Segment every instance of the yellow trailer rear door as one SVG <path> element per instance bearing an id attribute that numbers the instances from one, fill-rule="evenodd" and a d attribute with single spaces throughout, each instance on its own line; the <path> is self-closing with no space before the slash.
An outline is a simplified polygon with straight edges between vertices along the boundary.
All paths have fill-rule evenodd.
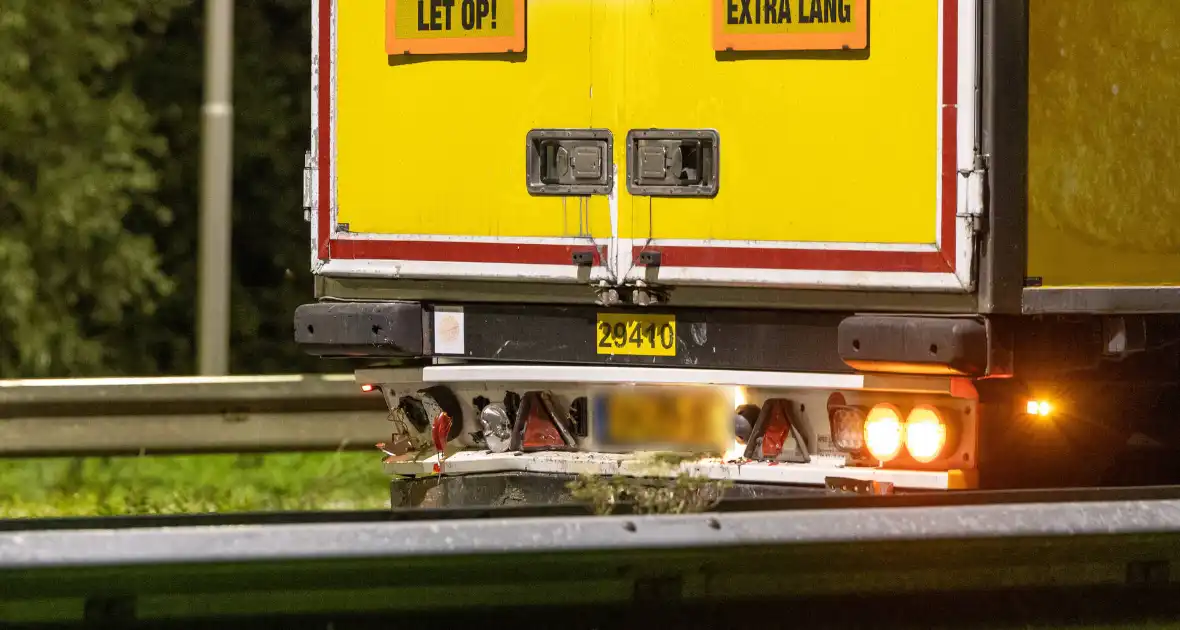
<path id="1" fill-rule="evenodd" d="M 620 254 L 631 278 L 667 284 L 727 284 L 952 291 L 972 291 L 973 212 L 980 210 L 967 189 L 980 178 L 971 173 L 975 153 L 976 1 L 972 0 L 648 0 L 626 2 L 623 119 L 615 136 L 621 144 L 632 130 L 710 130 L 716 133 L 719 174 L 715 193 L 701 196 L 634 192 L 646 169 L 661 177 L 659 149 L 627 142 L 627 192 L 620 186 L 623 231 Z M 687 171 L 688 153 L 665 161 Z"/>
<path id="2" fill-rule="evenodd" d="M 530 131 L 541 129 L 608 130 L 611 121 L 595 111 L 594 78 L 610 68 L 595 68 L 600 46 L 615 46 L 618 37 L 591 37 L 596 28 L 605 29 L 592 2 L 581 0 L 318 0 L 315 10 L 315 78 L 313 211 L 313 266 L 324 275 L 446 279 L 455 277 L 518 280 L 588 281 L 605 276 L 604 261 L 612 260 L 611 195 L 532 194 L 526 184 L 525 144 Z M 589 145 L 576 148 L 570 164 L 587 172 L 601 167 L 603 176 L 614 180 L 608 152 Z"/>

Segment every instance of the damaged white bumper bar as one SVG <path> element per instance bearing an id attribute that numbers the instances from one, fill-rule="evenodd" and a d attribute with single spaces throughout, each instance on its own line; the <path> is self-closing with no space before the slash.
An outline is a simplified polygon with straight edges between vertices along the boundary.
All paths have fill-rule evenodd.
<path id="1" fill-rule="evenodd" d="M 919 471 L 845 466 L 842 458 L 814 457 L 810 463 L 728 461 L 718 458 L 705 458 L 672 465 L 656 463 L 650 453 L 618 454 L 578 452 L 497 453 L 471 450 L 457 452 L 441 459 L 436 455 L 424 459 L 386 460 L 386 473 L 414 477 L 438 474 L 455 475 L 501 473 L 524 473 L 672 478 L 682 474 L 688 474 L 696 477 L 744 483 L 806 485 L 824 485 L 827 479 L 834 477 L 892 483 L 896 488 L 940 490 L 972 488 L 969 470 Z"/>

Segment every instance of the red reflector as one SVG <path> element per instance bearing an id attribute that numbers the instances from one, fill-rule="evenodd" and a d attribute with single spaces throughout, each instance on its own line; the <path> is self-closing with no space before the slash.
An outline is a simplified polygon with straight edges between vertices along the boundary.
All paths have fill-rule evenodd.
<path id="1" fill-rule="evenodd" d="M 533 413 L 530 418 L 526 418 L 523 435 L 522 444 L 525 449 L 535 449 L 559 447 L 565 446 L 563 439 L 553 422 L 537 413 Z"/>
<path id="2" fill-rule="evenodd" d="M 432 428 L 432 440 L 436 451 L 440 452 L 444 452 L 448 441 L 447 437 L 451 431 L 452 421 L 451 417 L 445 412 L 441 412 L 434 421 Z"/>
<path id="3" fill-rule="evenodd" d="M 766 400 L 763 404 L 758 418 L 748 440 L 744 456 L 749 459 L 775 460 L 782 454 L 788 438 L 792 436 L 791 415 L 791 400 L 774 398 Z"/>
<path id="4" fill-rule="evenodd" d="M 764 427 L 762 438 L 762 455 L 766 458 L 777 458 L 781 453 L 790 431 L 790 423 L 781 405 L 772 405 Z"/>
<path id="5" fill-rule="evenodd" d="M 570 422 L 567 417 L 557 418 L 559 411 L 545 392 L 526 392 L 521 402 L 513 432 L 511 449 L 521 451 L 558 450 L 570 450 L 576 447 L 576 443 L 569 429 Z"/>

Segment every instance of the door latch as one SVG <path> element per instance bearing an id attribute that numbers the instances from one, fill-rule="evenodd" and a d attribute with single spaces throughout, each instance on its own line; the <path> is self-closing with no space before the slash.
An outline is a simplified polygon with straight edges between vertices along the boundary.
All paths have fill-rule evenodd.
<path id="1" fill-rule="evenodd" d="M 314 180 L 316 173 L 316 166 L 315 157 L 310 150 L 305 152 L 304 160 L 303 177 L 302 206 L 304 210 L 304 215 L 305 221 L 310 221 L 310 212 L 315 203 L 315 195 Z"/>
<path id="2" fill-rule="evenodd" d="M 526 167 L 528 192 L 534 195 L 579 195 L 610 194 L 613 183 L 613 138 L 611 132 L 605 129 L 537 129 L 529 132 L 526 139 Z"/>
<path id="3" fill-rule="evenodd" d="M 712 197 L 716 195 L 719 187 L 719 134 L 713 130 L 648 129 L 630 131 L 627 136 L 628 190 L 632 195 Z"/>
<path id="4" fill-rule="evenodd" d="M 956 215 L 960 218 L 969 219 L 972 231 L 978 233 L 982 231 L 984 226 L 986 203 L 985 194 L 989 156 L 983 155 L 975 155 L 970 169 L 959 169 L 959 175 L 966 179 L 966 205 L 963 211 Z"/>

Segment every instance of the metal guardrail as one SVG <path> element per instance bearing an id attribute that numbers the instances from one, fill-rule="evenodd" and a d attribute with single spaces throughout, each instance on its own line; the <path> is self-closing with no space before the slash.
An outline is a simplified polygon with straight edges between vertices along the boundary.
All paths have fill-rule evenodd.
<path id="1" fill-rule="evenodd" d="M 123 628 L 135 620 L 173 620 L 194 616 L 355 614 L 380 610 L 403 622 L 404 615 L 426 612 L 451 622 L 461 611 L 538 607 L 631 607 L 632 612 L 742 602 L 724 609 L 730 619 L 744 610 L 782 612 L 787 620 L 827 618 L 845 611 L 875 620 L 897 615 L 898 597 L 915 597 L 914 606 L 899 617 L 911 627 L 973 626 L 1012 605 L 1011 594 L 1027 593 L 1026 603 L 1049 603 L 1037 616 L 1077 610 L 1089 601 L 1116 601 L 1115 614 L 1135 617 L 1152 605 L 1168 604 L 1166 620 L 1180 615 L 1180 586 L 1173 568 L 1180 560 L 1180 493 L 1176 488 L 1154 492 L 1110 490 L 1040 494 L 1033 502 L 1010 503 L 1011 495 L 980 493 L 974 505 L 842 507 L 662 516 L 506 516 L 498 509 L 492 517 L 398 521 L 390 513 L 352 514 L 338 522 L 267 515 L 264 520 L 216 526 L 203 517 L 188 523 L 40 528 L 37 520 L 24 521 L 19 529 L 0 529 L 0 621 L 104 621 Z M 607 623 L 577 624 L 582 612 L 555 614 L 567 628 L 611 626 Z M 941 601 L 933 624 L 921 611 Z M 865 608 L 874 597 L 883 598 L 883 610 Z"/>
<path id="2" fill-rule="evenodd" d="M 281 375 L 218 377 L 0 380 L 0 456 L 40 456 L 291 451 L 371 449 L 375 443 L 389 439 L 385 402 L 379 392 L 362 393 L 351 374 L 343 375 Z"/>

